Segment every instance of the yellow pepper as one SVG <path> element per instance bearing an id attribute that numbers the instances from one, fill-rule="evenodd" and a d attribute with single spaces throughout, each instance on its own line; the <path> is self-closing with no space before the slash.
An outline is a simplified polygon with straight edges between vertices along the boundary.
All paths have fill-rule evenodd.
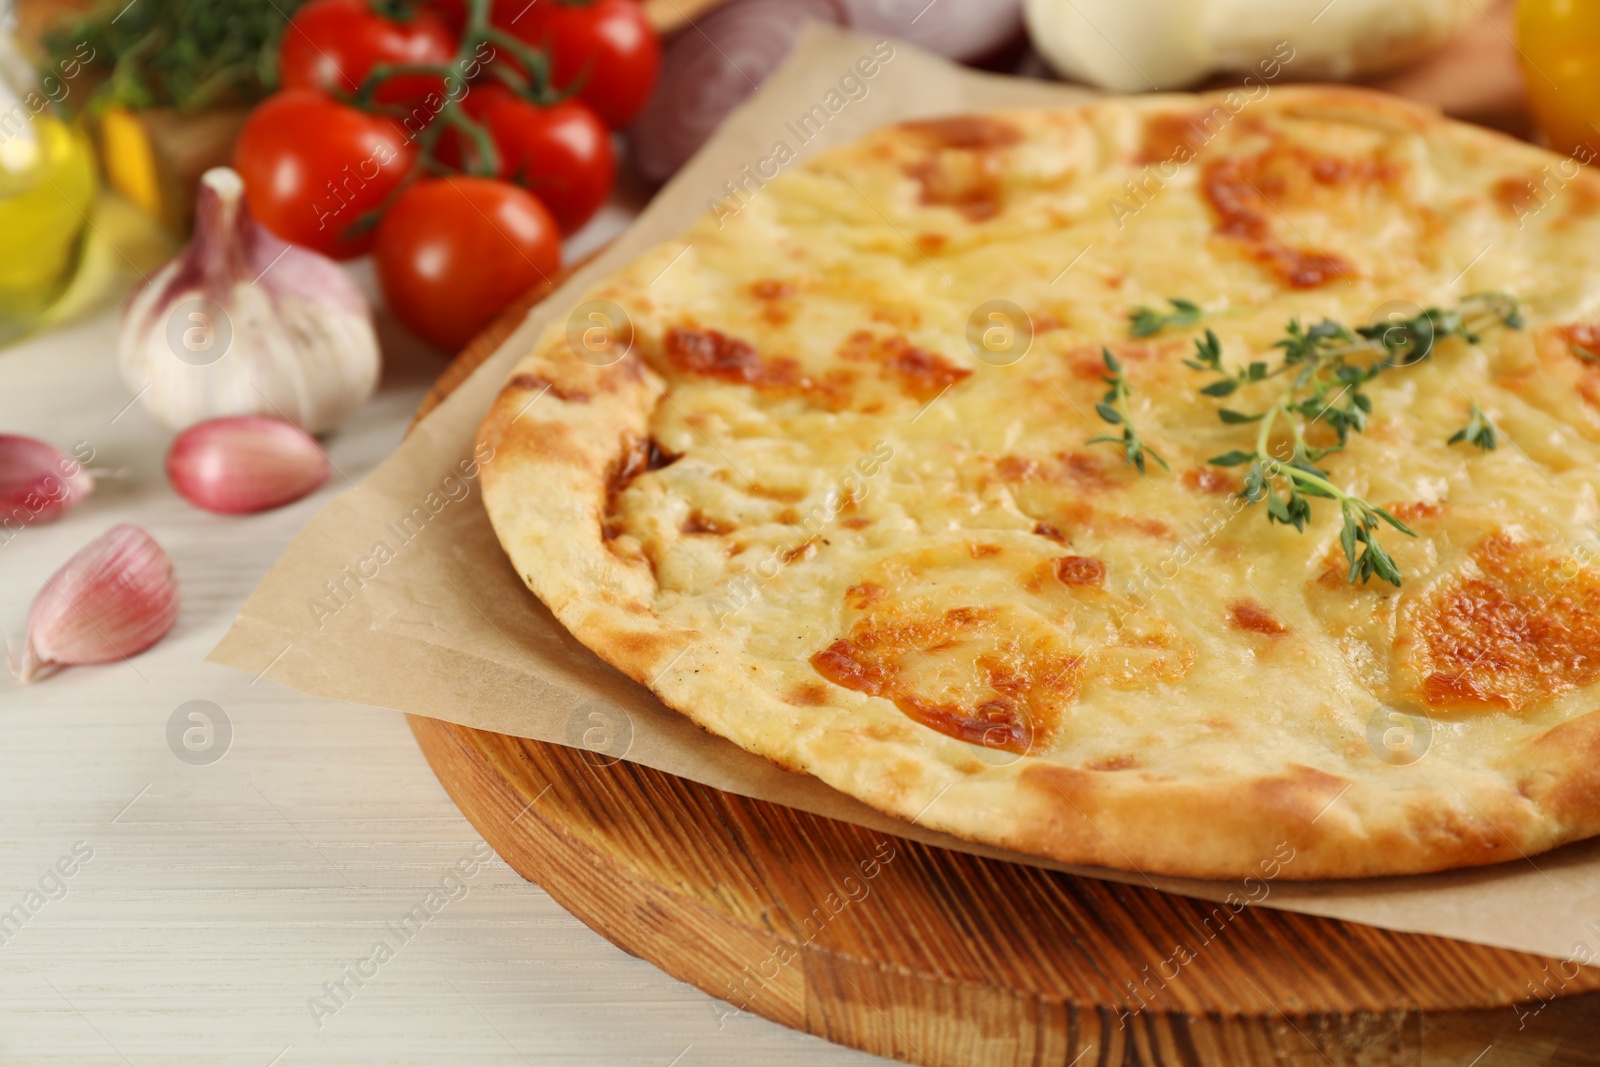
<path id="1" fill-rule="evenodd" d="M 1517 45 L 1523 67 L 1530 111 L 1551 148 L 1588 163 L 1600 157 L 1600 131 L 1595 124 L 1600 118 L 1600 5 L 1591 0 L 1521 0 L 1517 13 Z"/>

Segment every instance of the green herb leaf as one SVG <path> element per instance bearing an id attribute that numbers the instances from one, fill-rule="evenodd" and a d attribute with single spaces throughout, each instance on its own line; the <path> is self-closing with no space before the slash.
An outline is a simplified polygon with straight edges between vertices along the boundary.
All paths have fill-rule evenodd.
<path id="1" fill-rule="evenodd" d="M 1253 449 L 1235 449 L 1212 458 L 1209 463 L 1222 467 L 1251 465 L 1241 497 L 1251 504 L 1265 502 L 1268 521 L 1304 530 L 1312 518 L 1312 499 L 1337 501 L 1343 520 L 1340 542 L 1350 566 L 1349 581 L 1362 583 L 1373 577 L 1398 585 L 1402 579 L 1394 559 L 1376 540 L 1376 530 L 1383 524 L 1414 538 L 1415 533 L 1392 514 L 1342 490 L 1317 463 L 1325 456 L 1343 450 L 1351 434 L 1365 432 L 1374 407 L 1363 387 L 1390 369 L 1411 365 L 1431 357 L 1442 341 L 1455 336 L 1474 344 L 1484 330 L 1497 325 L 1515 329 L 1523 325 L 1515 300 L 1501 293 L 1473 295 L 1453 309 L 1429 308 L 1406 320 L 1364 324 L 1353 330 L 1327 319 L 1308 327 L 1294 318 L 1273 346 L 1283 354 L 1276 370 L 1263 360 L 1252 360 L 1237 372 L 1226 369 L 1218 340 L 1210 330 L 1196 342 L 1195 358 L 1183 362 L 1193 370 L 1221 375 L 1198 390 L 1203 395 L 1221 399 L 1281 375 L 1287 383 L 1272 404 L 1257 412 L 1218 407 L 1219 420 L 1228 425 L 1259 423 Z M 1467 426 L 1449 439 L 1451 444 L 1467 442 L 1487 451 L 1497 446 L 1494 426 L 1474 404 Z M 1337 444 L 1315 448 L 1306 441 L 1306 430 L 1319 421 L 1335 433 Z M 1274 446 L 1272 434 L 1281 424 L 1290 437 Z"/>
<path id="2" fill-rule="evenodd" d="M 1475 446 L 1484 452 L 1495 450 L 1499 444 L 1496 430 L 1492 423 L 1474 401 L 1470 407 L 1468 424 L 1449 438 L 1447 444 L 1467 443 Z"/>
<path id="3" fill-rule="evenodd" d="M 1177 298 L 1169 298 L 1168 303 L 1174 310 L 1167 312 L 1140 306 L 1129 313 L 1130 335 L 1136 338 L 1152 336 L 1169 326 L 1177 327 L 1193 325 L 1200 320 L 1203 310 L 1193 302 Z"/>
<path id="4" fill-rule="evenodd" d="M 1165 469 L 1170 469 L 1165 459 L 1145 444 L 1133 424 L 1128 407 L 1129 388 L 1120 364 L 1107 348 L 1102 348 L 1103 362 L 1112 373 L 1103 379 L 1110 386 L 1102 401 L 1095 405 L 1096 412 L 1106 422 L 1124 429 L 1120 435 L 1101 434 L 1090 439 L 1087 444 L 1108 443 L 1121 445 L 1125 462 L 1134 467 L 1142 474 L 1146 474 L 1146 457 L 1153 459 Z"/>
<path id="5" fill-rule="evenodd" d="M 301 0 L 140 0 L 136 3 L 102 0 L 82 15 L 62 22 L 43 36 L 47 70 L 69 69 L 68 65 L 86 62 L 91 72 L 85 84 L 99 84 L 93 93 L 80 93 L 75 86 L 64 102 L 80 112 L 86 104 L 97 108 L 113 103 L 136 109 L 174 107 L 187 113 L 214 106 L 245 106 L 263 98 L 278 86 L 275 59 L 280 38 Z"/>

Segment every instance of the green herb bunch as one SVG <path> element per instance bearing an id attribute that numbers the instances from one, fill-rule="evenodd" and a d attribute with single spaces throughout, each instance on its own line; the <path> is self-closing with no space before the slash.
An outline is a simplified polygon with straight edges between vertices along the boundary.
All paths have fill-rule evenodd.
<path id="1" fill-rule="evenodd" d="M 1293 319 L 1273 347 L 1283 354 L 1276 364 L 1261 358 L 1231 368 L 1224 362 L 1221 344 L 1211 328 L 1195 341 L 1195 357 L 1184 362 L 1192 369 L 1216 376 L 1199 391 L 1219 400 L 1274 380 L 1284 383 L 1268 406 L 1250 412 L 1220 406 L 1217 416 L 1228 425 L 1258 424 L 1252 447 L 1216 455 L 1208 462 L 1223 467 L 1248 466 L 1242 497 L 1249 503 L 1265 503 L 1268 521 L 1292 526 L 1302 533 L 1312 516 L 1312 499 L 1337 501 L 1343 522 L 1340 540 L 1349 566 L 1349 581 L 1363 583 L 1374 576 L 1398 586 L 1402 579 L 1393 559 L 1376 538 L 1384 524 L 1412 537 L 1415 533 L 1391 513 L 1339 488 L 1318 462 L 1346 447 L 1350 434 L 1365 431 L 1374 404 L 1363 388 L 1384 373 L 1429 359 L 1439 342 L 1453 336 L 1476 344 L 1481 330 L 1500 325 L 1515 329 L 1523 325 L 1515 300 L 1501 293 L 1471 296 L 1454 309 L 1428 308 L 1409 318 L 1349 328 L 1327 320 L 1308 327 Z M 1140 308 L 1129 317 L 1134 336 L 1149 336 L 1169 324 L 1193 324 L 1190 302 L 1173 300 L 1170 316 Z M 1127 384 L 1118 373 L 1113 420 L 1099 404 L 1101 417 L 1124 427 L 1121 437 L 1099 436 L 1137 448 L 1141 440 L 1127 419 Z M 1468 426 L 1449 441 L 1467 441 L 1486 451 L 1496 446 L 1493 427 L 1474 404 Z M 1311 425 L 1323 423 L 1335 434 L 1333 443 L 1314 447 L 1306 437 Z M 1274 433 L 1281 428 L 1288 432 L 1288 441 L 1273 445 Z"/>
<path id="2" fill-rule="evenodd" d="M 275 59 L 279 37 L 302 0 L 136 0 L 113 0 L 96 4 L 87 14 L 59 24 L 42 38 L 50 68 L 76 55 L 85 43 L 94 50 L 90 73 L 100 81 L 90 100 L 95 107 L 116 104 L 135 109 L 170 107 L 189 112 L 213 106 L 246 106 L 266 96 L 277 86 Z M 83 106 L 68 98 L 75 109 Z"/>

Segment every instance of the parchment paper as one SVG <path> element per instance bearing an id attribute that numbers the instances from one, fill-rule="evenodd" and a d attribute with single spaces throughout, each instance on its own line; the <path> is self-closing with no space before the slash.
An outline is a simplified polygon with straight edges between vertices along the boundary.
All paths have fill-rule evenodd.
<path id="1" fill-rule="evenodd" d="M 804 156 L 901 119 L 1002 107 L 1073 104 L 1089 98 L 1082 89 L 968 71 L 899 43 L 871 78 L 860 78 L 856 60 L 872 54 L 874 40 L 812 25 L 787 61 L 611 247 L 535 310 L 517 332 L 362 484 L 339 497 L 302 531 L 251 597 L 210 659 L 315 694 L 428 716 L 489 730 L 596 749 L 712 786 L 949 848 L 1222 901 L 1228 897 L 1405 931 L 1430 933 L 1586 962 L 1600 955 L 1600 840 L 1492 868 L 1416 877 L 1317 883 L 1270 880 L 1262 888 L 1069 866 L 958 840 L 878 813 L 807 776 L 791 774 L 702 731 L 593 655 L 568 634 L 525 587 L 504 557 L 480 504 L 471 458 L 474 430 L 516 358 L 598 278 L 693 223 L 742 171 L 768 156 L 780 138 Z M 786 125 L 854 73 L 863 83 L 811 141 L 801 145 Z"/>

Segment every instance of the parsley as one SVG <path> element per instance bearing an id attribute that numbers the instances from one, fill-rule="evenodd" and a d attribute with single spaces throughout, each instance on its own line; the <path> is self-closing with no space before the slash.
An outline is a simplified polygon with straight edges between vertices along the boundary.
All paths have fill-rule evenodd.
<path id="1" fill-rule="evenodd" d="M 51 68 L 81 55 L 80 47 L 90 47 L 92 76 L 104 79 L 86 99 L 96 107 L 114 103 L 135 109 L 174 107 L 186 113 L 214 106 L 241 106 L 253 103 L 277 88 L 276 52 L 285 24 L 303 0 L 139 0 L 100 0 L 81 15 L 60 22 L 44 35 L 43 44 Z M 78 110 L 85 99 L 74 90 L 68 104 Z"/>

